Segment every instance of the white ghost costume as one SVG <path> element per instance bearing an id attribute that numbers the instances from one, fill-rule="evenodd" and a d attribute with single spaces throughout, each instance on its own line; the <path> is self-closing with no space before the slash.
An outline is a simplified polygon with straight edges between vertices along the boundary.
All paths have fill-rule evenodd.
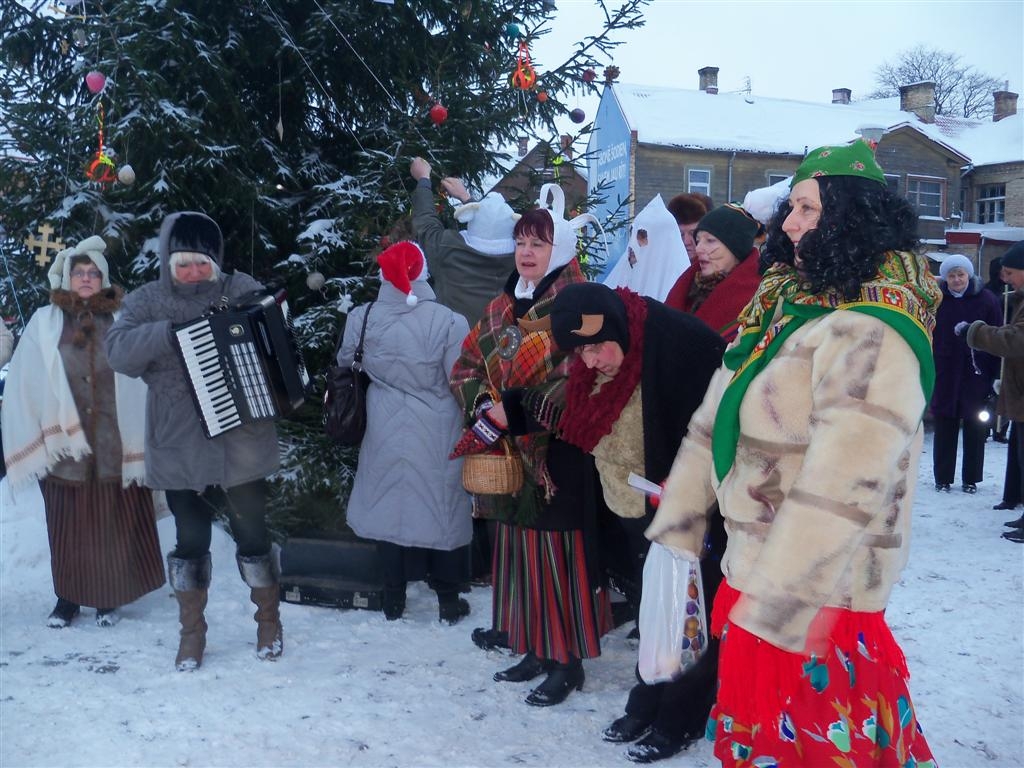
<path id="1" fill-rule="evenodd" d="M 676 281 L 690 264 L 678 226 L 659 194 L 654 197 L 634 219 L 630 227 L 629 243 L 626 252 L 621 256 L 603 282 L 611 288 L 623 287 L 628 288 L 641 295 L 664 301 Z"/>

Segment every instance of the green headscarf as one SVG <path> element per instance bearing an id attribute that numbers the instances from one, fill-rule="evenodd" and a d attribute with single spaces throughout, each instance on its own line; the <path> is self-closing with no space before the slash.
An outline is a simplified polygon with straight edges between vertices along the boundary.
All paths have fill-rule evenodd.
<path id="1" fill-rule="evenodd" d="M 867 140 L 858 139 L 848 144 L 836 146 L 823 146 L 809 152 L 794 174 L 791 184 L 791 188 L 803 180 L 824 176 L 854 176 L 869 179 L 885 185 L 886 181 L 884 174 L 876 159 L 872 145 Z"/>

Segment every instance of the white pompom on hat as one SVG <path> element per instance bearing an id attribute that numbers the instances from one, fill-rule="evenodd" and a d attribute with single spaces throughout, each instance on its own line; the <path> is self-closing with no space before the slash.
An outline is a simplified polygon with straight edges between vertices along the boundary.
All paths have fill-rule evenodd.
<path id="1" fill-rule="evenodd" d="M 945 279 L 950 271 L 956 268 L 960 268 L 965 270 L 969 277 L 973 278 L 975 273 L 973 265 L 967 257 L 960 254 L 953 254 L 946 257 L 940 265 L 939 271 L 941 279 Z"/>
<path id="2" fill-rule="evenodd" d="M 102 274 L 102 288 L 110 288 L 108 263 L 104 255 L 106 244 L 102 237 L 94 235 L 81 241 L 75 246 L 67 248 L 57 253 L 48 272 L 48 276 L 51 290 L 61 289 L 70 291 L 70 279 L 71 263 L 74 258 L 79 256 L 87 258 L 95 264 Z"/>
<path id="3" fill-rule="evenodd" d="M 414 306 L 417 302 L 417 298 L 412 292 L 411 282 L 426 280 L 427 276 L 427 269 L 424 254 L 419 245 L 411 241 L 401 241 L 387 248 L 377 256 L 377 262 L 381 269 L 382 278 L 406 295 L 406 303 L 410 306 Z"/>

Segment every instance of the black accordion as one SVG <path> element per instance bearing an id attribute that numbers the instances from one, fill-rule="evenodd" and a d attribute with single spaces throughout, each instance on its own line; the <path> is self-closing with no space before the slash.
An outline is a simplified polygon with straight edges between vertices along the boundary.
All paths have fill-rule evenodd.
<path id="1" fill-rule="evenodd" d="M 254 294 L 229 307 L 173 327 L 175 345 L 186 370 L 193 396 L 206 436 L 211 438 L 245 424 L 275 419 L 291 414 L 302 405 L 309 379 L 287 318 L 287 306 L 283 291 L 276 295 Z"/>

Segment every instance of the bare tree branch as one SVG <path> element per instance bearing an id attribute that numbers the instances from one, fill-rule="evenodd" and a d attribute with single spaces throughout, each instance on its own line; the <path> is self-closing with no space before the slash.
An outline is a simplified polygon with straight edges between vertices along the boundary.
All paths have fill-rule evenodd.
<path id="1" fill-rule="evenodd" d="M 978 118 L 990 117 L 993 110 L 992 92 L 1002 88 L 1001 81 L 964 63 L 959 55 L 922 45 L 918 45 L 900 53 L 895 60 L 883 62 L 875 71 L 875 77 L 878 88 L 869 95 L 873 98 L 882 98 L 898 95 L 900 86 L 925 81 L 935 82 L 935 113 L 939 114 Z"/>

